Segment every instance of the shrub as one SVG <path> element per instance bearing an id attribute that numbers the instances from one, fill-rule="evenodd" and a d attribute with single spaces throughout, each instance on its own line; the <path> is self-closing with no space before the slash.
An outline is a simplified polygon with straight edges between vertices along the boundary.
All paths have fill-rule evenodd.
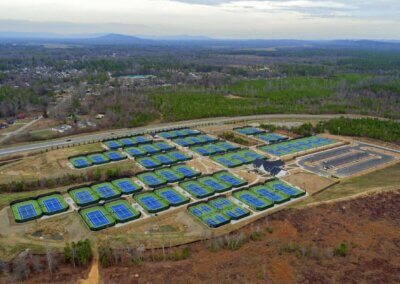
<path id="1" fill-rule="evenodd" d="M 335 256 L 339 256 L 344 257 L 348 254 L 348 247 L 346 243 L 341 243 L 336 249 L 335 247 L 334 254 Z"/>
<path id="2" fill-rule="evenodd" d="M 93 255 L 92 253 L 90 241 L 87 239 L 83 240 L 85 241 L 78 241 L 77 243 L 73 242 L 69 245 L 68 242 L 64 248 L 64 259 L 66 263 L 69 263 L 80 266 L 87 266 L 88 264 L 92 259 Z"/>

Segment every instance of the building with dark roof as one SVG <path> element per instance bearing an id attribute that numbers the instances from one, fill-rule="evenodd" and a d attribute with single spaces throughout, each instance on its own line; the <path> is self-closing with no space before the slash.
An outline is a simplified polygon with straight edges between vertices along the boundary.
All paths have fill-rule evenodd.
<path id="1" fill-rule="evenodd" d="M 253 163 L 253 168 L 261 172 L 278 177 L 285 176 L 288 172 L 283 169 L 284 165 L 284 162 L 280 160 L 270 161 L 262 159 L 256 159 Z"/>

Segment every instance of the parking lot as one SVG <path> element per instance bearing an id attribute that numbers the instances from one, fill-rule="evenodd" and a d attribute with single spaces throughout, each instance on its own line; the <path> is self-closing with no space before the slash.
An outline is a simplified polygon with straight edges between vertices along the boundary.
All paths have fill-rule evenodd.
<path id="1" fill-rule="evenodd" d="M 309 155 L 298 159 L 297 164 L 304 169 L 313 173 L 324 176 L 335 176 L 343 178 L 358 174 L 368 170 L 375 169 L 399 159 L 398 153 L 389 149 L 378 147 L 363 143 L 356 143 L 358 144 L 344 146 L 337 148 Z"/>

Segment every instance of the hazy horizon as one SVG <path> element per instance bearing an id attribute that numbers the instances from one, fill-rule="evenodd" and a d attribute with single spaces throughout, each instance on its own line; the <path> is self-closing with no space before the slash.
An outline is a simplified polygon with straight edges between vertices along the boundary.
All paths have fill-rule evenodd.
<path id="1" fill-rule="evenodd" d="M 31 1 L 16 0 L 0 2 L 0 32 L 45 33 L 68 35 L 75 34 L 101 34 L 114 33 L 149 37 L 160 36 L 190 35 L 226 39 L 312 39 L 317 40 L 340 39 L 368 39 L 395 40 L 400 38 L 400 2 L 395 0 L 372 1 L 318 0 L 267 0 L 149 0 L 143 1 L 116 0 L 111 2 L 106 0 L 88 0 L 84 1 L 72 0 L 67 2 L 59 0 L 29 0 Z"/>

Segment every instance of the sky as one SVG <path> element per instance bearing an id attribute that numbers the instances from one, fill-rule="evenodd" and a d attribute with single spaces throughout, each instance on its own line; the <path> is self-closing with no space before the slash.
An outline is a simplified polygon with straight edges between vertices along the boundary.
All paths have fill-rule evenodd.
<path id="1" fill-rule="evenodd" d="M 0 0 L 0 32 L 24 32 L 69 34 L 87 34 L 118 33 L 130 35 L 155 36 L 182 35 L 205 36 L 214 38 L 279 39 L 400 39 L 400 0 L 235 0 Z"/>

